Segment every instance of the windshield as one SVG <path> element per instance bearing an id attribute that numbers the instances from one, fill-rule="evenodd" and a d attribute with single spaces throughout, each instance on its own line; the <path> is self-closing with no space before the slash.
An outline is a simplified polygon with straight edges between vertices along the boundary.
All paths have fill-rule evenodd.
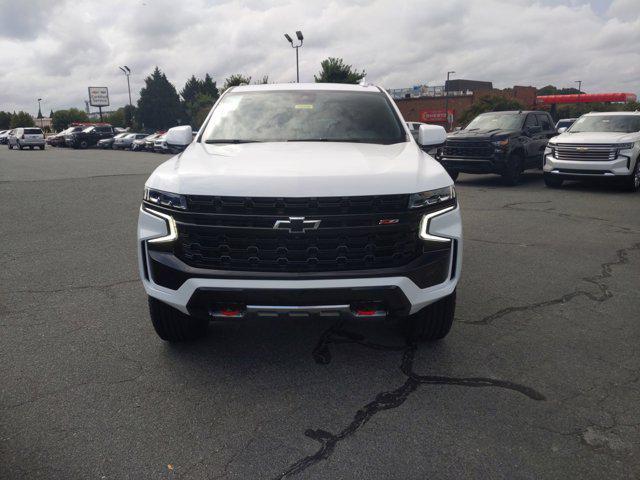
<path id="1" fill-rule="evenodd" d="M 87 133 L 92 132 L 94 128 L 95 127 L 88 127 L 83 130 L 82 131 L 82 132 Z"/>
<path id="2" fill-rule="evenodd" d="M 297 141 L 329 141 L 391 144 L 406 141 L 405 132 L 401 123 L 384 94 L 375 92 L 330 91 L 296 91 L 233 92 L 224 96 L 213 112 L 202 137 L 207 143 L 276 142 Z"/>
<path id="3" fill-rule="evenodd" d="M 557 128 L 561 128 L 563 127 L 567 128 L 573 124 L 574 122 L 574 120 L 566 120 L 562 121 L 559 121 L 557 125 Z"/>
<path id="4" fill-rule="evenodd" d="M 568 131 L 572 133 L 587 132 L 611 132 L 630 133 L 640 131 L 640 115 L 594 115 L 590 116 L 584 116 L 578 119 Z"/>
<path id="5" fill-rule="evenodd" d="M 503 113 L 488 113 L 477 116 L 464 130 L 494 130 L 498 129 L 503 130 L 513 130 L 520 129 L 522 125 L 523 115 L 516 113 L 511 113 L 507 114 Z"/>

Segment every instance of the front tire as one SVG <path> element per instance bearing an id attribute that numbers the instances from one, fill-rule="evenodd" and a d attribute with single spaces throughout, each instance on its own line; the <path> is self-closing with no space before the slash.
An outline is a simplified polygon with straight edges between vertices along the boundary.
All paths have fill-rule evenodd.
<path id="1" fill-rule="evenodd" d="M 518 153 L 514 153 L 510 155 L 510 156 L 505 167 L 505 169 L 502 175 L 503 181 L 505 185 L 509 186 L 513 186 L 517 185 L 520 181 L 523 170 L 524 164 L 524 159 L 522 154 Z"/>
<path id="2" fill-rule="evenodd" d="M 79 145 L 80 149 L 85 149 L 89 146 L 87 141 L 83 140 L 84 141 L 81 141 Z"/>
<path id="3" fill-rule="evenodd" d="M 409 340 L 419 342 L 440 340 L 445 337 L 451 329 L 454 319 L 456 300 L 456 293 L 455 289 L 453 293 L 422 309 L 418 312 L 403 319 L 403 329 Z"/>
<path id="4" fill-rule="evenodd" d="M 182 342 L 195 340 L 206 335 L 208 322 L 205 320 L 189 316 L 150 296 L 148 300 L 150 316 L 154 329 L 160 338 L 168 342 Z"/>
<path id="5" fill-rule="evenodd" d="M 633 172 L 628 176 L 624 180 L 624 189 L 630 192 L 637 192 L 640 188 L 640 156 L 636 161 L 635 167 Z"/>
<path id="6" fill-rule="evenodd" d="M 544 182 L 547 187 L 554 188 L 559 188 L 561 187 L 563 183 L 563 179 L 560 177 L 556 176 L 552 174 L 544 173 L 543 176 Z"/>

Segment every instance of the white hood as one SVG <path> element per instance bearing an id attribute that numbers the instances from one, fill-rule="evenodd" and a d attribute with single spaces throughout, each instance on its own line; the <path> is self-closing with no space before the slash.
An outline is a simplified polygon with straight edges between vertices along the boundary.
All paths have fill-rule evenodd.
<path id="1" fill-rule="evenodd" d="M 604 144 L 633 142 L 638 140 L 638 133 L 608 132 L 591 132 L 569 133 L 565 132 L 560 135 L 553 138 L 553 143 L 574 143 L 595 144 L 600 143 Z"/>
<path id="2" fill-rule="evenodd" d="M 452 185 L 452 181 L 440 164 L 420 150 L 412 141 L 389 145 L 321 142 L 288 142 L 211 145 L 194 142 L 181 154 L 160 165 L 147 181 L 146 186 L 160 190 L 183 194 L 234 196 L 279 197 L 309 197 L 413 193 Z"/>

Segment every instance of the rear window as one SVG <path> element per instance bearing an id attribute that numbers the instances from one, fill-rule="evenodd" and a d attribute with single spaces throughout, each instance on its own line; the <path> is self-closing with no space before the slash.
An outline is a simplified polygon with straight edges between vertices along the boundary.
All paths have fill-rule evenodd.
<path id="1" fill-rule="evenodd" d="M 24 131 L 25 134 L 42 134 L 42 130 L 39 128 L 25 128 Z"/>

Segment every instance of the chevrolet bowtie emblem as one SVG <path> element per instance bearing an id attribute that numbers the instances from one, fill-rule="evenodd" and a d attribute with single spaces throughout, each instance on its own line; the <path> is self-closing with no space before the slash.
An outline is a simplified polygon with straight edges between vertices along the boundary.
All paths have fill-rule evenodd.
<path id="1" fill-rule="evenodd" d="M 274 224 L 273 229 L 277 229 L 286 230 L 290 233 L 303 233 L 309 230 L 314 230 L 318 229 L 321 222 L 321 220 L 308 220 L 303 217 L 289 217 L 289 220 L 277 220 Z"/>
<path id="2" fill-rule="evenodd" d="M 576 147 L 576 151 L 582 152 L 586 152 L 590 150 L 589 149 L 588 147 Z"/>

